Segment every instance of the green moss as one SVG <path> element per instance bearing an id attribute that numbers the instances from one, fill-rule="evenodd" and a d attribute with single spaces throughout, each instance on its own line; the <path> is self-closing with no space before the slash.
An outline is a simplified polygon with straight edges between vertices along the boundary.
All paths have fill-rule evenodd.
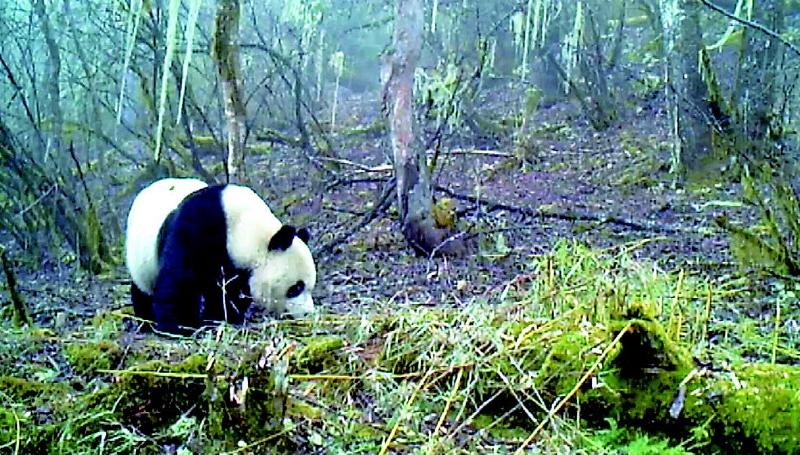
<path id="1" fill-rule="evenodd" d="M 293 400 L 287 409 L 287 415 L 293 416 L 311 420 L 319 420 L 323 415 L 323 410 L 320 408 L 311 404 L 296 400 Z"/>
<path id="2" fill-rule="evenodd" d="M 282 419 L 289 407 L 289 399 L 286 394 L 288 386 L 288 369 L 283 360 L 276 365 L 263 364 L 260 351 L 246 355 L 231 379 L 221 387 L 207 387 L 205 397 L 209 405 L 209 428 L 213 437 L 235 443 L 239 440 L 254 440 L 274 435 L 283 425 Z M 235 396 L 231 402 L 231 390 Z"/>
<path id="3" fill-rule="evenodd" d="M 199 135 L 193 137 L 194 142 L 197 147 L 205 148 L 216 147 L 217 143 L 213 136 L 207 136 Z"/>
<path id="4" fill-rule="evenodd" d="M 40 399 L 48 401 L 57 400 L 58 396 L 66 394 L 69 388 L 66 384 L 60 383 L 49 383 L 9 376 L 0 376 L 0 390 L 6 395 L 20 402 L 35 403 Z"/>
<path id="5" fill-rule="evenodd" d="M 670 440 L 657 437 L 652 437 L 638 430 L 618 425 L 614 419 L 606 419 L 609 424 L 609 428 L 596 431 L 587 438 L 590 448 L 596 449 L 600 447 L 606 449 L 602 452 L 611 453 L 634 454 L 641 455 L 687 455 L 692 453 L 680 446 L 676 446 Z"/>
<path id="6" fill-rule="evenodd" d="M 659 422 L 660 416 L 669 415 L 669 407 L 675 398 L 680 383 L 689 373 L 694 365 L 689 353 L 669 339 L 662 325 L 656 321 L 640 319 L 630 320 L 630 327 L 622 337 L 617 348 L 610 353 L 608 364 L 611 368 L 603 378 L 614 394 L 600 393 L 605 400 L 612 399 L 611 403 L 616 413 L 613 417 L 627 422 Z M 618 333 L 629 323 L 625 321 L 616 321 L 611 324 L 611 333 Z M 644 312 L 647 308 L 636 308 L 631 311 Z"/>
<path id="7" fill-rule="evenodd" d="M 273 149 L 272 144 L 264 142 L 266 143 L 257 143 L 249 145 L 247 148 L 248 153 L 254 155 L 268 155 L 272 153 Z"/>
<path id="8" fill-rule="evenodd" d="M 225 169 L 225 163 L 218 161 L 216 161 L 209 166 L 208 167 L 209 173 L 213 175 L 219 175 L 224 173 Z"/>
<path id="9" fill-rule="evenodd" d="M 754 449 L 760 453 L 772 452 L 789 453 L 800 453 L 800 368 L 783 365 L 750 365 L 734 371 L 742 387 L 737 387 L 733 381 L 725 381 L 721 383 L 723 402 L 718 408 L 718 414 L 729 443 L 733 441 L 750 441 Z M 750 447 L 740 447 L 745 450 Z"/>
<path id="10" fill-rule="evenodd" d="M 0 445 L 5 446 L 15 440 L 17 434 L 16 430 L 17 422 L 20 416 L 15 414 L 12 410 L 5 408 L 0 408 Z"/>
<path id="11" fill-rule="evenodd" d="M 300 370 L 312 372 L 323 370 L 327 364 L 336 360 L 335 352 L 344 346 L 344 342 L 340 337 L 330 336 L 323 336 L 321 337 L 311 338 L 307 340 L 305 345 L 296 352 L 294 358 L 294 365 Z"/>
<path id="12" fill-rule="evenodd" d="M 547 356 L 539 370 L 542 377 L 548 378 L 552 377 L 558 381 L 554 392 L 558 395 L 562 395 L 567 393 L 572 389 L 579 378 L 584 365 L 584 353 L 590 349 L 590 341 L 585 334 L 576 331 L 564 333 L 547 350 Z"/>
<path id="13" fill-rule="evenodd" d="M 101 340 L 100 341 L 80 342 L 69 344 L 64 347 L 64 355 L 71 366 L 80 374 L 88 374 L 98 370 L 115 368 L 122 356 L 122 351 L 117 343 L 113 341 Z"/>
<path id="14" fill-rule="evenodd" d="M 201 410 L 198 400 L 205 392 L 205 381 L 196 377 L 181 377 L 181 373 L 194 374 L 205 372 L 206 356 L 202 354 L 195 354 L 187 357 L 184 361 L 170 365 L 160 360 L 145 362 L 129 370 L 115 381 L 112 386 L 100 391 L 93 399 L 98 401 L 99 408 L 116 409 L 121 421 L 132 424 L 146 433 L 151 433 L 157 428 L 171 424 L 183 414 L 193 415 Z M 167 376 L 173 372 L 175 376 Z"/>
<path id="15" fill-rule="evenodd" d="M 364 135 L 369 135 L 375 133 L 383 132 L 387 127 L 387 122 L 385 117 L 378 116 L 376 120 L 369 124 L 365 125 L 361 125 L 351 128 L 345 129 L 341 134 L 346 137 L 350 137 Z"/>

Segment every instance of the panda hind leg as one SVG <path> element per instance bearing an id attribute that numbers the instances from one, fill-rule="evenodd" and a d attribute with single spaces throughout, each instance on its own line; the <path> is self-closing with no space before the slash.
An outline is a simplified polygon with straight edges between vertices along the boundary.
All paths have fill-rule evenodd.
<path id="1" fill-rule="evenodd" d="M 152 297 L 142 291 L 133 281 L 131 284 L 131 298 L 135 316 L 141 319 L 144 319 L 149 321 L 153 321 L 154 317 L 152 304 L 153 300 Z"/>

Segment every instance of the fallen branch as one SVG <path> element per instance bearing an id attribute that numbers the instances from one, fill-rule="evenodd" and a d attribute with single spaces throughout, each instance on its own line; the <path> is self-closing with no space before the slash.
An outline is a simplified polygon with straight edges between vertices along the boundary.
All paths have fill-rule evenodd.
<path id="1" fill-rule="evenodd" d="M 393 166 L 387 163 L 376 166 L 368 166 L 363 164 L 348 160 L 339 158 L 323 157 L 317 158 L 322 161 L 331 162 L 344 165 L 350 166 L 355 168 L 361 171 L 374 173 L 389 172 L 393 171 Z"/>
<path id="2" fill-rule="evenodd" d="M 354 226 L 348 229 L 318 249 L 316 253 L 322 255 L 330 253 L 335 246 L 345 241 L 351 236 L 370 223 L 385 211 L 391 204 L 393 199 L 391 197 L 395 189 L 395 179 L 390 179 L 385 185 L 379 198 L 373 209 L 363 215 L 362 219 Z"/>
<path id="3" fill-rule="evenodd" d="M 20 218 L 21 218 L 28 212 L 32 209 L 36 207 L 42 200 L 51 194 L 53 190 L 57 188 L 57 183 L 52 183 L 49 188 L 34 201 L 26 207 L 24 208 L 15 215 Z"/>
<path id="4" fill-rule="evenodd" d="M 339 186 L 347 186 L 354 185 L 362 183 L 382 183 L 387 181 L 387 178 L 373 177 L 369 177 L 365 178 L 343 179 L 338 178 L 333 181 L 326 186 L 326 191 L 330 191 L 334 189 Z"/>
<path id="5" fill-rule="evenodd" d="M 473 196 L 457 193 L 445 187 L 437 185 L 435 189 L 442 192 L 455 199 L 466 201 L 487 206 L 489 211 L 500 210 L 504 210 L 532 217 L 551 218 L 573 221 L 582 221 L 597 222 L 603 224 L 613 224 L 626 227 L 636 231 L 647 231 L 674 234 L 684 233 L 687 230 L 665 226 L 660 224 L 645 222 L 638 222 L 619 217 L 602 214 L 586 213 L 582 213 L 570 211 L 562 212 L 549 209 L 545 210 L 533 208 L 516 206 L 484 199 Z"/>
<path id="6" fill-rule="evenodd" d="M 485 156 L 498 157 L 509 158 L 514 157 L 514 154 L 495 150 L 471 149 L 473 150 L 463 149 L 452 149 L 454 150 L 440 152 L 444 155 L 466 155 Z"/>

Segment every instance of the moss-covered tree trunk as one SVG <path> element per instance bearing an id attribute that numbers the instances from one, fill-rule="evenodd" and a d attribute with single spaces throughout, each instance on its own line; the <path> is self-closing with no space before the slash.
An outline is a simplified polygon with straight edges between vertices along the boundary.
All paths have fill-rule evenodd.
<path id="1" fill-rule="evenodd" d="M 247 182 L 246 169 L 244 165 L 245 137 L 246 132 L 245 119 L 245 110 L 242 91 L 243 85 L 240 75 L 240 67 L 237 42 L 239 29 L 240 7 L 238 0 L 219 0 L 215 22 L 214 44 L 212 53 L 217 66 L 222 85 L 227 126 L 227 166 L 228 180 L 234 182 Z"/>
<path id="2" fill-rule="evenodd" d="M 390 130 L 389 139 L 393 152 L 399 210 L 403 235 L 412 248 L 419 253 L 429 254 L 440 244 L 444 236 L 440 230 L 436 228 L 432 215 L 432 194 L 430 174 L 426 161 L 424 150 L 415 145 L 413 118 L 413 88 L 414 74 L 422 46 L 423 28 L 423 6 L 421 0 L 396 0 L 393 44 L 394 52 L 387 60 L 385 71 L 388 76 L 384 90 L 384 102 L 388 113 Z"/>

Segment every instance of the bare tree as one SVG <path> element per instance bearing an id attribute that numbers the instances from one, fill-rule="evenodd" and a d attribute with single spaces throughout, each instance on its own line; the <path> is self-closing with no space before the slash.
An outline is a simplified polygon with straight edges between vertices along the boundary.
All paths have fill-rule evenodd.
<path id="1" fill-rule="evenodd" d="M 414 73 L 421 51 L 423 35 L 423 6 L 421 0 L 396 0 L 395 20 L 393 42 L 394 53 L 388 57 L 384 71 L 387 76 L 384 91 L 384 106 L 388 113 L 390 130 L 389 139 L 393 152 L 399 210 L 403 235 L 409 244 L 419 253 L 429 254 L 440 245 L 444 237 L 444 232 L 436 227 L 432 215 L 432 195 L 430 171 L 427 164 L 424 150 L 415 144 L 413 113 L 413 91 Z"/>
<path id="2" fill-rule="evenodd" d="M 780 108 L 777 96 L 781 82 L 780 74 L 783 64 L 783 46 L 776 39 L 757 30 L 746 27 L 744 31 L 746 38 L 743 43 L 741 63 L 735 96 L 738 110 L 738 120 L 741 125 L 739 133 L 744 136 L 745 143 L 742 151 L 756 151 L 755 156 L 763 156 L 774 143 L 769 136 L 780 130 L 781 122 L 780 115 L 776 113 Z M 755 22 L 764 25 L 776 35 L 783 33 L 784 23 L 783 1 L 767 0 L 757 4 L 754 9 L 755 15 Z"/>
<path id="3" fill-rule="evenodd" d="M 665 21 L 665 47 L 667 71 L 670 87 L 669 109 L 672 121 L 675 158 L 675 164 L 682 175 L 690 180 L 702 175 L 707 169 L 712 160 L 711 127 L 711 116 L 707 101 L 707 88 L 701 77 L 698 58 L 703 44 L 699 21 L 700 3 L 692 0 L 680 0 L 675 3 L 678 10 L 665 13 L 670 19 Z"/>
<path id="4" fill-rule="evenodd" d="M 237 39 L 239 30 L 240 9 L 239 0 L 219 0 L 215 22 L 214 46 L 212 51 L 222 83 L 224 101 L 227 124 L 227 169 L 229 181 L 246 182 L 246 170 L 244 164 L 244 143 L 246 135 L 245 110 L 243 98 L 243 85 L 239 74 L 240 70 Z"/>
<path id="5" fill-rule="evenodd" d="M 40 23 L 40 27 L 43 35 L 47 50 L 48 70 L 48 74 L 46 80 L 46 85 L 48 101 L 48 109 L 52 116 L 52 130 L 50 146 L 57 151 L 57 163 L 62 164 L 61 155 L 61 136 L 63 121 L 63 114 L 61 109 L 60 98 L 61 94 L 60 87 L 61 60 L 60 55 L 60 51 L 54 36 L 47 13 L 44 0 L 35 0 L 33 6 Z"/>
<path id="6" fill-rule="evenodd" d="M 707 88 L 701 77 L 698 58 L 703 45 L 699 19 L 700 3 L 692 0 L 680 2 L 684 14 L 680 16 L 679 35 L 677 44 L 680 54 L 679 72 L 673 72 L 673 81 L 679 97 L 678 108 L 679 106 L 678 131 L 681 144 L 681 164 L 685 174 L 691 177 L 694 172 L 704 172 L 704 164 L 708 164 L 712 150 L 710 121 L 711 117 L 705 101 L 707 97 Z"/>

